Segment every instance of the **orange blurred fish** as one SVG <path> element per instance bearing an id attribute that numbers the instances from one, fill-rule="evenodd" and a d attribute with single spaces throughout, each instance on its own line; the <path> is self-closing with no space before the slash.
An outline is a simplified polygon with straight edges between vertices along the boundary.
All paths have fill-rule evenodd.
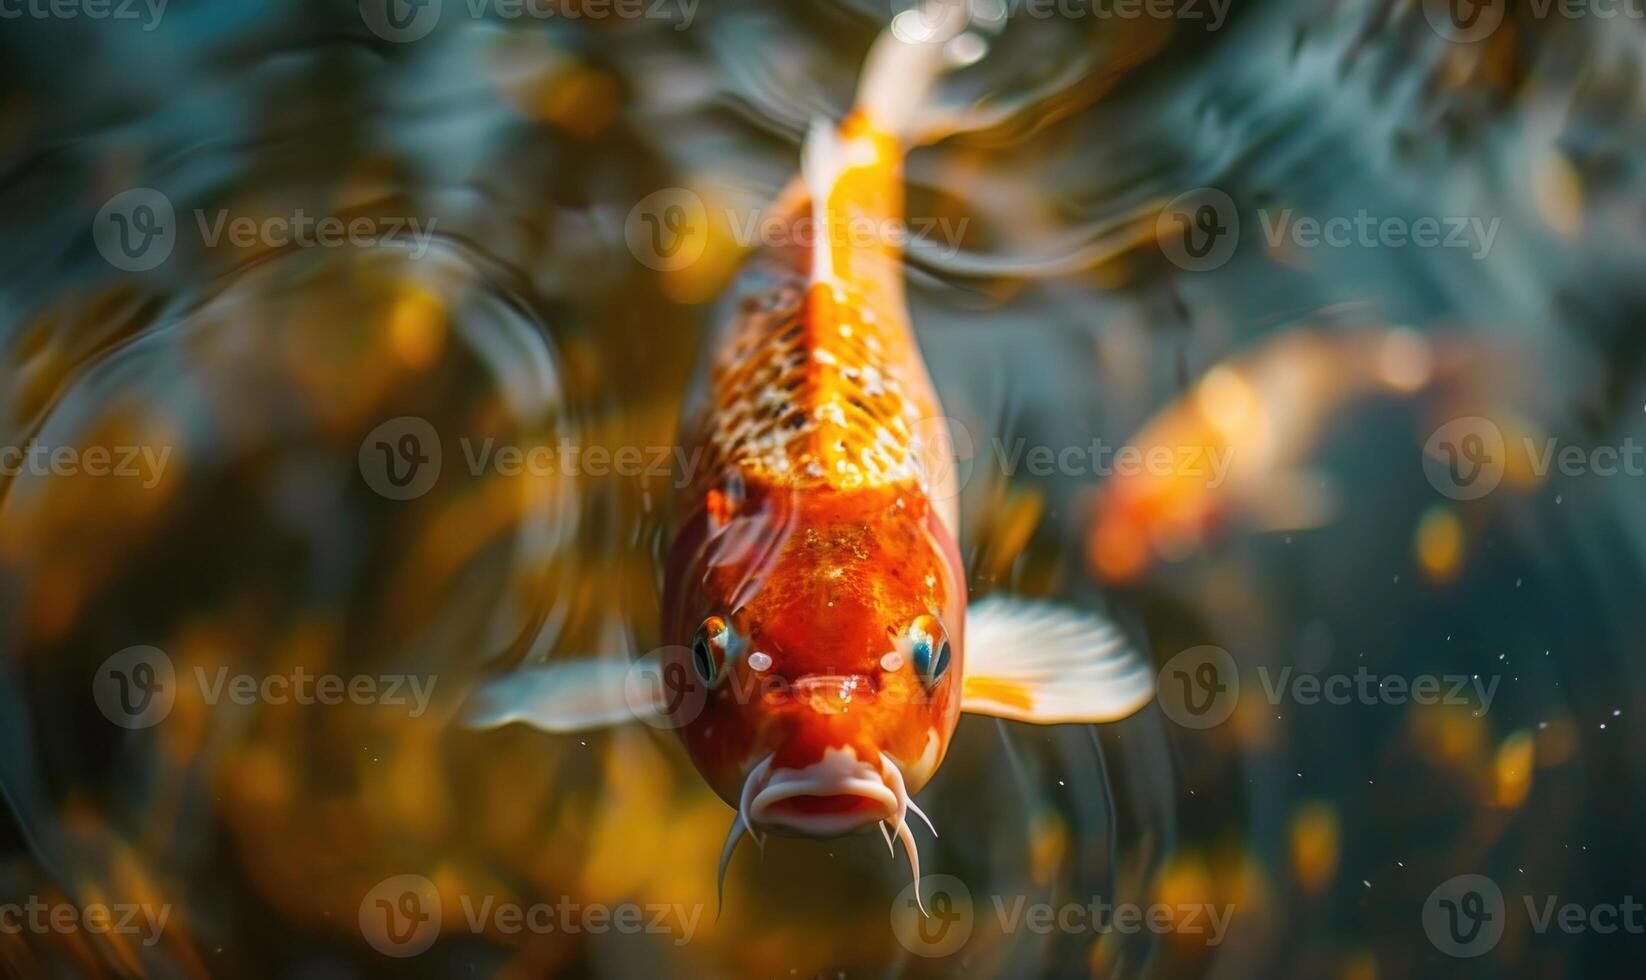
<path id="1" fill-rule="evenodd" d="M 639 669 L 662 681 L 635 689 L 635 666 L 595 659 L 528 669 L 483 689 L 473 719 L 483 726 L 521 720 L 551 731 L 567 731 L 630 720 L 637 711 L 678 732 L 702 776 L 736 811 L 721 859 L 721 878 L 742 833 L 832 837 L 878 827 L 895 854 L 894 836 L 903 842 L 917 883 L 920 862 L 907 814 L 925 815 L 912 799 L 943 762 L 959 714 L 966 711 L 1038 723 L 1105 722 L 1129 715 L 1153 697 L 1153 671 L 1104 618 L 1039 602 L 992 597 L 968 608 L 953 467 L 934 450 L 950 445 L 944 416 L 907 318 L 898 228 L 903 216 L 902 166 L 920 106 L 949 59 L 939 17 L 918 13 L 911 30 L 884 33 L 871 50 L 854 110 L 837 126 L 817 121 L 804 140 L 802 173 L 771 206 L 774 218 L 815 233 L 751 255 L 729 294 L 730 313 L 712 341 L 682 417 L 681 445 L 701 448 L 703 463 L 677 503 L 679 521 L 667 564 L 662 627 L 667 647 L 640 662 Z"/>
<path id="2" fill-rule="evenodd" d="M 1170 465 L 1116 471 L 1100 489 L 1086 547 L 1093 572 L 1113 582 L 1134 579 L 1155 561 L 1195 553 L 1208 537 L 1237 523 L 1256 530 L 1304 529 L 1326 523 L 1336 512 L 1336 500 L 1331 485 L 1307 464 L 1327 426 L 1344 408 L 1373 395 L 1408 396 L 1459 373 L 1458 361 L 1470 355 L 1458 343 L 1437 347 L 1431 340 L 1405 328 L 1360 328 L 1337 332 L 1318 330 L 1289 331 L 1212 368 L 1194 386 L 1155 415 L 1127 445 L 1134 458 L 1156 457 Z"/>

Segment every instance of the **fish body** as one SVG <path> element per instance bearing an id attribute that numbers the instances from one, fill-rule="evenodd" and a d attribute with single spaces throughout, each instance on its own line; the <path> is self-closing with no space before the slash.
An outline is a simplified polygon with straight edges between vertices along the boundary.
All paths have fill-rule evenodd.
<path id="1" fill-rule="evenodd" d="M 725 621 L 729 654 L 713 675 L 708 704 L 680 732 L 705 778 L 734 807 L 745 796 L 747 773 L 769 756 L 765 785 L 752 787 L 752 821 L 802 835 L 896 819 L 903 804 L 894 797 L 781 801 L 784 774 L 819 764 L 831 752 L 872 776 L 889 764 L 900 768 L 905 796 L 923 785 L 940 762 L 959 713 L 959 657 L 967 599 L 953 494 L 921 443 L 943 416 L 904 309 L 899 248 L 888 234 L 901 218 L 902 147 L 895 135 L 859 110 L 833 131 L 817 125 L 808 136 L 805 177 L 780 198 L 778 220 L 812 227 L 793 244 L 753 255 L 730 292 L 731 307 L 682 422 L 682 444 L 703 450 L 699 477 L 683 494 L 684 513 L 665 576 L 664 635 L 685 656 L 694 656 L 706 614 Z"/>
<path id="2" fill-rule="evenodd" d="M 912 798 L 936 773 L 962 711 L 1040 723 L 1111 721 L 1129 714 L 1153 697 L 1153 673 L 1116 628 L 1099 616 L 1041 602 L 991 597 L 969 604 L 960 548 L 952 440 L 905 309 L 901 247 L 903 159 L 924 94 L 945 65 L 945 32 L 923 20 L 924 42 L 886 32 L 871 50 L 857 106 L 840 124 L 814 123 L 802 148 L 801 175 L 774 200 L 769 217 L 797 228 L 785 244 L 751 254 L 729 291 L 681 416 L 681 445 L 701 452 L 696 474 L 674 502 L 675 531 L 666 561 L 660 648 L 626 669 L 612 657 L 543 665 L 500 678 L 478 692 L 469 720 L 482 728 L 521 720 L 551 731 L 572 731 L 641 717 L 677 732 L 705 781 L 737 811 L 722 852 L 721 875 L 745 833 L 833 837 L 875 827 L 902 841 L 918 880 L 918 852 L 907 815 L 925 816 Z"/>

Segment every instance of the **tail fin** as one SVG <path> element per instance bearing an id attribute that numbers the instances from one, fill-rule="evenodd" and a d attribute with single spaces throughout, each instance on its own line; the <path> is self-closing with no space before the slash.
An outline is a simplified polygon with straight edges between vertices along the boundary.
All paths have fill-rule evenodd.
<path id="1" fill-rule="evenodd" d="M 814 119 L 802 146 L 801 170 L 816 230 L 830 229 L 831 203 L 842 190 L 868 213 L 898 211 L 901 203 L 900 174 L 900 157 L 910 146 L 920 142 L 921 126 L 929 121 L 929 99 L 938 79 L 951 68 L 968 60 L 965 46 L 952 43 L 965 36 L 970 22 L 966 0 L 925 0 L 920 6 L 898 14 L 872 45 L 860 77 L 854 115 L 862 125 L 850 125 L 851 136 L 825 118 Z M 812 254 L 812 282 L 837 283 L 842 276 L 850 276 L 849 261 L 831 234 L 819 233 Z M 874 175 L 849 181 L 847 171 Z M 900 286 L 888 281 L 883 287 L 896 293 Z"/>
<path id="2" fill-rule="evenodd" d="M 950 44 L 965 33 L 969 25 L 966 0 L 927 0 L 918 7 L 899 13 L 876 40 L 867 57 L 858 87 L 858 107 L 877 130 L 905 142 L 917 131 L 920 115 L 939 76 L 965 58 Z"/>

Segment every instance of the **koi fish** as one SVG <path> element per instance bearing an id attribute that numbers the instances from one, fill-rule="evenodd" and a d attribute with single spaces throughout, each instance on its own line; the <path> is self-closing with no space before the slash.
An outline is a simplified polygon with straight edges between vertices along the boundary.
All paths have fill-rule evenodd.
<path id="1" fill-rule="evenodd" d="M 1093 573 L 1111 582 L 1133 580 L 1155 562 L 1197 552 L 1206 539 L 1234 527 L 1260 531 L 1301 530 L 1329 523 L 1338 506 L 1329 481 L 1308 465 L 1327 427 L 1348 408 L 1373 397 L 1409 397 L 1444 382 L 1455 388 L 1467 374 L 1475 354 L 1459 342 L 1440 343 L 1406 328 L 1365 327 L 1338 331 L 1314 330 L 1289 331 L 1219 364 L 1147 422 L 1127 446 L 1139 458 L 1157 458 L 1164 464 L 1113 475 L 1098 491 L 1087 543 L 1088 560 Z"/>
<path id="2" fill-rule="evenodd" d="M 1109 722 L 1130 715 L 1154 696 L 1153 671 L 1116 626 L 1097 614 L 1024 599 L 991 597 L 969 605 L 961 555 L 955 469 L 943 455 L 947 424 L 905 311 L 901 250 L 894 234 L 849 243 L 836 233 L 842 228 L 891 227 L 902 213 L 902 165 L 921 101 L 947 65 L 944 31 L 920 40 L 885 32 L 870 51 L 854 109 L 837 126 L 816 121 L 803 142 L 801 175 L 771 205 L 776 218 L 816 232 L 751 254 L 728 292 L 728 313 L 710 344 L 681 417 L 681 445 L 703 449 L 698 475 L 677 501 L 677 530 L 667 557 L 662 616 L 664 647 L 638 664 L 654 682 L 636 692 L 634 665 L 595 657 L 516 671 L 479 691 L 470 722 L 485 727 L 520 721 L 557 733 L 619 723 L 649 712 L 677 732 L 702 778 L 736 811 L 720 857 L 720 884 L 740 837 L 774 834 L 830 838 L 878 827 L 892 853 L 902 841 L 918 891 L 920 861 L 908 814 L 933 824 L 913 799 L 942 764 L 959 717 L 966 712 L 1044 724 Z"/>

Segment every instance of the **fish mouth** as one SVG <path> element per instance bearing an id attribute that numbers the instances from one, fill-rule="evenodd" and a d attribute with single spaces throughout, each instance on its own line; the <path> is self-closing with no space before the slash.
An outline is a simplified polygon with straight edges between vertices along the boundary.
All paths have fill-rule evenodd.
<path id="1" fill-rule="evenodd" d="M 930 820 L 909 796 L 900 766 L 881 752 L 878 766 L 859 760 L 852 748 L 827 749 L 822 760 L 802 768 L 773 768 L 774 756 L 768 756 L 751 769 L 745 780 L 737 812 L 722 849 L 717 878 L 717 892 L 723 901 L 726 871 L 739 840 L 747 832 L 764 850 L 764 839 L 756 829 L 814 837 L 835 837 L 877 823 L 890 851 L 895 856 L 894 838 L 904 844 L 916 888 L 916 902 L 924 913 L 919 893 L 920 869 L 918 850 L 906 816 L 913 812 L 936 834 Z"/>
<path id="2" fill-rule="evenodd" d="M 857 760 L 851 752 L 830 750 L 823 760 L 801 769 L 772 769 L 764 786 L 755 793 L 747 811 L 752 823 L 777 832 L 816 837 L 840 836 L 885 821 L 899 819 L 902 808 L 896 794 L 887 785 L 878 768 Z"/>

